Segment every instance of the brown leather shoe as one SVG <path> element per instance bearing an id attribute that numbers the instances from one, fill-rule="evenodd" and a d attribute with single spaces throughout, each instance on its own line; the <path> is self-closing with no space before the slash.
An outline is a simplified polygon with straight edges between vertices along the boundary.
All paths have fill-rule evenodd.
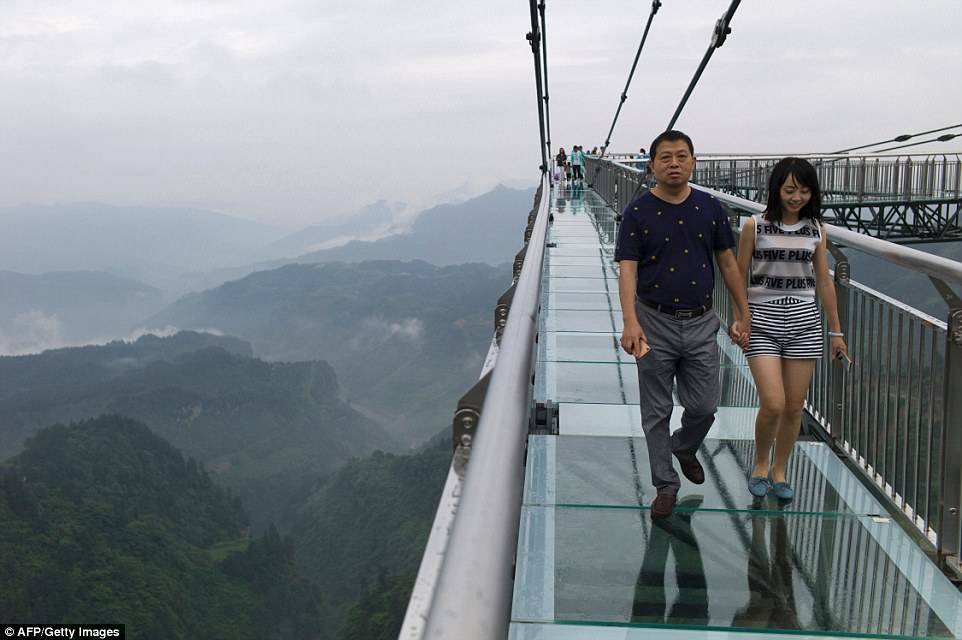
<path id="1" fill-rule="evenodd" d="M 678 461 L 683 475 L 690 481 L 695 484 L 703 484 L 705 481 L 705 477 L 704 470 L 697 458 L 693 457 L 690 460 L 686 461 L 679 458 Z"/>
<path id="2" fill-rule="evenodd" d="M 673 509 L 676 502 L 676 494 L 659 493 L 651 504 L 651 518 L 658 519 L 666 518 L 672 515 Z"/>

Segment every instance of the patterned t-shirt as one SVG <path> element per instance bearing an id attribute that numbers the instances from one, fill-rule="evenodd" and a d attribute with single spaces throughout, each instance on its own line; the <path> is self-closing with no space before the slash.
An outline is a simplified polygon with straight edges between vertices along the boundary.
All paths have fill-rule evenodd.
<path id="1" fill-rule="evenodd" d="M 671 204 L 648 192 L 633 201 L 626 207 L 619 231 L 614 260 L 629 260 L 638 262 L 637 294 L 642 300 L 676 309 L 690 309 L 703 306 L 711 301 L 714 287 L 714 253 L 732 248 L 735 244 L 734 237 L 725 209 L 714 196 L 693 188 L 688 198 L 680 204 Z"/>
<path id="2" fill-rule="evenodd" d="M 755 223 L 755 242 L 749 278 L 748 295 L 749 302 L 767 302 L 790 296 L 802 299 L 814 299 L 816 283 L 813 262 L 815 251 L 821 242 L 821 227 L 817 222 L 807 217 L 794 224 L 788 225 L 764 220 L 762 213 L 753 215 Z"/>

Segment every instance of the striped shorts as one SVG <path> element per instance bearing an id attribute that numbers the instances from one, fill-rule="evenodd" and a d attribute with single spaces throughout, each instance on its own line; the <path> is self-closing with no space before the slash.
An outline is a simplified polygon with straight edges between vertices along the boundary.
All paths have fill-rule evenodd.
<path id="1" fill-rule="evenodd" d="M 819 308 L 814 300 L 805 301 L 790 297 L 786 297 L 771 302 L 749 303 L 751 314 L 751 335 L 748 349 L 744 352 L 747 358 L 759 356 L 772 356 L 789 359 L 802 359 L 821 358 L 823 350 L 823 338 Z"/>

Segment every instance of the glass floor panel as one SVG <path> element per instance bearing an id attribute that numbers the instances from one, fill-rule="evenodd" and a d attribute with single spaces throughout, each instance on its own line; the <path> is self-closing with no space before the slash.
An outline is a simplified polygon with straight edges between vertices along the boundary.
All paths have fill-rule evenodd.
<path id="1" fill-rule="evenodd" d="M 555 403 L 620 404 L 640 404 L 637 370 L 635 362 L 622 360 L 620 356 L 614 362 L 614 354 L 609 351 L 607 361 L 577 361 L 568 359 L 569 355 L 559 349 L 559 344 L 555 341 L 553 355 L 561 360 L 540 359 L 536 380 L 535 398 L 537 402 L 551 401 Z M 757 406 L 757 396 L 751 381 L 747 366 L 730 363 L 724 360 L 719 372 L 722 392 L 720 406 Z M 603 353 L 599 351 L 596 357 L 603 357 Z"/>
<path id="2" fill-rule="evenodd" d="M 555 402 L 597 403 L 606 404 L 639 404 L 639 394 L 636 365 L 632 362 L 622 364 L 599 362 L 549 362 L 543 362 L 542 388 L 539 392 L 536 373 L 536 400 L 540 402 L 547 400 Z"/>
<path id="3" fill-rule="evenodd" d="M 798 494 L 794 501 L 781 501 L 770 495 L 763 499 L 756 499 L 747 492 L 747 482 L 754 451 L 753 439 L 718 439 L 710 435 L 699 450 L 699 458 L 705 468 L 706 482 L 702 485 L 694 485 L 681 475 L 680 503 L 688 497 L 697 498 L 696 509 L 719 511 L 761 511 L 882 516 L 885 508 L 868 494 L 863 495 L 844 480 L 843 467 L 823 443 L 817 442 L 799 442 L 791 459 L 787 474 Z M 656 493 L 651 481 L 646 441 L 643 437 L 575 436 L 564 437 L 532 436 L 529 442 L 529 455 L 535 460 L 552 460 L 543 472 L 551 474 L 546 481 L 528 489 L 524 497 L 524 504 L 534 506 L 553 504 L 566 507 L 619 508 L 647 510 Z M 838 479 L 838 488 L 828 478 Z"/>
<path id="4" fill-rule="evenodd" d="M 599 257 L 599 249 L 598 240 L 596 237 L 593 242 L 588 243 L 564 245 L 547 248 L 546 253 L 550 261 L 558 257 Z"/>
<path id="5" fill-rule="evenodd" d="M 617 291 L 581 292 L 546 291 L 547 310 L 570 309 L 606 310 L 615 309 L 620 313 L 620 303 Z"/>
<path id="6" fill-rule="evenodd" d="M 543 330 L 551 332 L 583 332 L 606 333 L 617 332 L 619 337 L 623 327 L 623 320 L 619 305 L 611 309 L 597 310 L 574 310 L 556 309 L 552 313 L 544 315 Z"/>
<path id="7" fill-rule="evenodd" d="M 860 515 L 679 511 L 667 519 L 653 522 L 645 511 L 546 507 L 522 508 L 522 537 L 538 543 L 520 552 L 512 621 L 582 625 L 580 638 L 595 638 L 593 626 L 655 629 L 670 627 L 687 629 L 691 638 L 700 630 L 769 630 L 786 634 L 830 634 L 834 636 L 934 638 L 956 638 L 962 628 L 955 589 L 920 551 L 913 555 L 901 539 L 899 526 Z"/>
<path id="8" fill-rule="evenodd" d="M 560 435 L 570 435 L 632 437 L 643 437 L 640 421 L 640 408 L 636 405 L 558 403 L 558 429 Z M 709 436 L 716 439 L 747 440 L 754 439 L 754 422 L 757 409 L 754 407 L 720 406 L 716 414 L 716 420 L 711 428 Z M 676 405 L 670 418 L 669 428 L 673 431 L 680 427 L 682 408 Z"/>
<path id="9" fill-rule="evenodd" d="M 699 630 L 769 630 L 783 634 L 830 634 L 834 636 L 935 638 L 954 637 L 962 630 L 957 591 L 893 522 L 868 516 L 829 513 L 729 512 L 679 509 L 666 520 L 652 521 L 646 510 L 528 506 L 522 509 L 521 541 L 512 622 L 580 625 L 577 638 L 596 638 L 595 626 L 655 630 L 679 627 L 688 631 L 688 637 L 700 637 Z M 697 503 L 697 498 L 686 496 L 681 502 Z"/>
<path id="10" fill-rule="evenodd" d="M 618 362 L 630 364 L 634 364 L 634 358 L 621 349 L 619 342 L 620 333 L 611 332 L 605 333 L 552 332 L 547 332 L 542 334 L 539 346 L 543 351 L 539 356 L 541 360 L 587 362 L 604 362 L 611 363 Z"/>
<path id="11" fill-rule="evenodd" d="M 591 243 L 597 246 L 599 241 L 599 236 L 597 230 L 589 226 L 582 227 L 584 228 L 554 229 L 549 234 L 548 241 L 561 244 L 574 242 L 583 244 L 587 243 Z"/>
<path id="12" fill-rule="evenodd" d="M 587 256 L 570 256 L 560 255 L 553 257 L 549 260 L 549 267 L 562 266 L 597 266 L 603 264 L 610 264 L 610 257 L 601 255 L 597 250 L 595 255 Z"/>
<path id="13" fill-rule="evenodd" d="M 550 292 L 594 292 L 607 293 L 612 286 L 605 279 L 599 278 L 553 278 L 547 282 L 547 290 Z M 616 285 L 613 291 L 617 291 Z"/>
<path id="14" fill-rule="evenodd" d="M 598 260 L 596 264 L 592 265 L 561 265 L 551 264 L 547 269 L 548 276 L 552 278 L 574 277 L 587 278 L 596 278 L 609 279 L 616 283 L 618 278 L 615 271 Z"/>

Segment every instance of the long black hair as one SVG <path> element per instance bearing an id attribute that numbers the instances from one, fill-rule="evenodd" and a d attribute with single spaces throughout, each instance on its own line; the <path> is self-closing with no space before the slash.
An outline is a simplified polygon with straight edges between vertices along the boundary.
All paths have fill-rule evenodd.
<path id="1" fill-rule="evenodd" d="M 773 168 L 769 178 L 767 206 L 764 216 L 765 220 L 777 222 L 781 222 L 783 216 L 781 204 L 780 189 L 790 175 L 800 187 L 809 188 L 812 197 L 800 211 L 800 218 L 810 218 L 817 222 L 821 222 L 822 218 L 821 207 L 821 192 L 816 171 L 812 164 L 805 159 L 793 157 L 786 157 L 779 161 Z"/>

